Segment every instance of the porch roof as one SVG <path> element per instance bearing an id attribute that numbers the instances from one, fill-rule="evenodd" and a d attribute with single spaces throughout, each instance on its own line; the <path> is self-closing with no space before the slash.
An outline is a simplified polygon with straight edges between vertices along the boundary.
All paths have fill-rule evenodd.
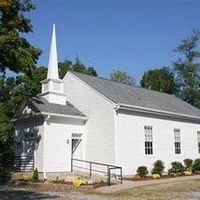
<path id="1" fill-rule="evenodd" d="M 33 106 L 37 109 L 38 112 L 44 113 L 48 113 L 64 115 L 71 115 L 75 116 L 86 117 L 85 115 L 70 103 L 68 102 L 66 102 L 66 105 L 62 105 L 53 103 L 49 103 L 45 98 L 41 97 L 33 97 L 29 99 L 29 100 Z"/>

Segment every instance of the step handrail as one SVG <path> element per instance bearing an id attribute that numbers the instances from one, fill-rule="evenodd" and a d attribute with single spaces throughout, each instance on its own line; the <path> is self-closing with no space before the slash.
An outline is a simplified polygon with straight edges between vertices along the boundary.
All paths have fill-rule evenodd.
<path id="1" fill-rule="evenodd" d="M 98 165 L 107 167 L 108 184 L 110 187 L 111 181 L 111 170 L 118 169 L 120 170 L 120 177 L 121 183 L 120 181 L 121 185 L 123 183 L 122 178 L 122 167 L 114 165 L 104 163 L 96 162 L 85 160 L 78 159 L 74 158 L 71 158 L 71 172 L 75 171 L 74 170 L 74 165 L 73 161 L 83 162 L 84 163 L 88 163 L 89 165 L 89 174 L 90 178 L 92 175 L 92 171 L 95 171 L 93 170 L 92 169 L 92 165 Z"/>

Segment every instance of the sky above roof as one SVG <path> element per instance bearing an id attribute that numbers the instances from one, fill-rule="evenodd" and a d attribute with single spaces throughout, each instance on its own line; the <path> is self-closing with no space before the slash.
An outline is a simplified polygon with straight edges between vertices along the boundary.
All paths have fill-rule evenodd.
<path id="1" fill-rule="evenodd" d="M 42 49 L 43 53 L 38 61 L 38 65 L 47 65 L 51 38 L 52 24 L 56 23 L 58 58 L 59 62 L 65 59 L 75 60 L 77 54 L 84 64 L 95 67 L 99 75 L 103 77 L 108 77 L 112 70 L 118 68 L 128 72 L 130 75 L 134 76 L 138 84 L 144 72 L 151 68 L 163 66 L 168 66 L 179 57 L 173 50 L 180 42 L 183 39 L 191 34 L 193 28 L 200 28 L 200 1 L 196 0 L 53 0 L 33 0 L 36 5 L 36 10 L 32 11 L 29 15 L 32 21 L 34 32 L 27 37 L 32 44 Z"/>

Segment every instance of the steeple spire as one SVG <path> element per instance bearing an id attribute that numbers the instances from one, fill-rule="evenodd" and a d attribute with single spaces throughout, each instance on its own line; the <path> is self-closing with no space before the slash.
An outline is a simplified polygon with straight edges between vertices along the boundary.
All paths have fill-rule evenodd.
<path id="1" fill-rule="evenodd" d="M 63 80 L 59 79 L 58 70 L 57 50 L 56 43 L 56 37 L 55 24 L 53 24 L 53 28 L 51 42 L 50 53 L 49 57 L 48 70 L 47 79 L 41 81 L 42 85 L 42 93 L 37 96 L 41 96 L 51 103 L 55 103 L 59 104 L 66 105 L 66 96 L 64 92 L 64 84 Z"/>
<path id="2" fill-rule="evenodd" d="M 49 57 L 48 70 L 47 79 L 59 79 L 58 70 L 58 64 L 57 53 L 56 36 L 55 24 L 53 24 L 52 36 L 51 40 L 51 44 Z"/>

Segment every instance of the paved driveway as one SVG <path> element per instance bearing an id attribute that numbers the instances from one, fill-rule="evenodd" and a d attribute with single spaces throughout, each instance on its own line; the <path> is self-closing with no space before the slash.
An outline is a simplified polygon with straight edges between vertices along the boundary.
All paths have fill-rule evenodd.
<path id="1" fill-rule="evenodd" d="M 109 197 L 101 196 L 93 194 L 88 194 L 77 192 L 61 191 L 63 192 L 55 191 L 50 191 L 46 192 L 34 190 L 20 188 L 16 188 L 11 186 L 0 186 L 0 200 L 27 200 L 31 199 L 32 200 L 49 199 L 53 199 L 80 200 L 101 200 L 110 199 Z"/>

